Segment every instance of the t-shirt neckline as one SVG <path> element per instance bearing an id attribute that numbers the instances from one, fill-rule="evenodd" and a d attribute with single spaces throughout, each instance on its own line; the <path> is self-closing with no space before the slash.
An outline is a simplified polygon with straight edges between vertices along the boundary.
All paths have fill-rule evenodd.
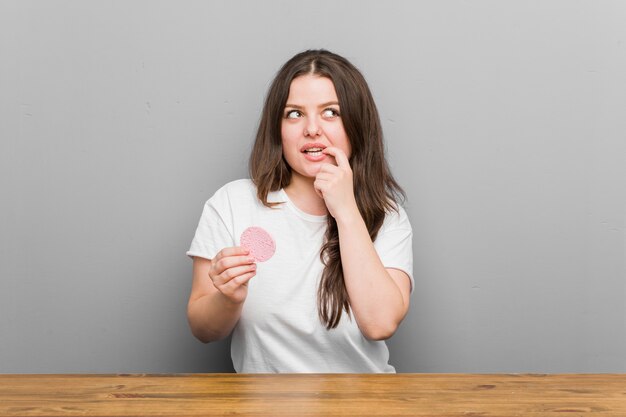
<path id="1" fill-rule="evenodd" d="M 288 207 L 298 216 L 305 220 L 313 222 L 327 222 L 327 215 L 315 215 L 307 213 L 298 208 L 291 200 L 283 188 L 279 190 L 279 195 Z"/>

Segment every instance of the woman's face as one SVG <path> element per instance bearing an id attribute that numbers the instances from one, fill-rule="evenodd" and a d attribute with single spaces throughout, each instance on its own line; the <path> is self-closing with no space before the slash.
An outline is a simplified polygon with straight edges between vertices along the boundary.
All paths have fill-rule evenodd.
<path id="1" fill-rule="evenodd" d="M 334 158 L 321 152 L 325 148 L 331 146 L 339 148 L 349 159 L 351 152 L 351 146 L 343 126 L 339 104 L 333 82 L 329 78 L 313 75 L 304 75 L 296 78 L 291 82 L 288 98 L 283 114 L 281 129 L 283 154 L 287 162 L 292 169 L 292 175 L 297 175 L 308 178 L 315 178 L 323 162 L 335 164 Z"/>

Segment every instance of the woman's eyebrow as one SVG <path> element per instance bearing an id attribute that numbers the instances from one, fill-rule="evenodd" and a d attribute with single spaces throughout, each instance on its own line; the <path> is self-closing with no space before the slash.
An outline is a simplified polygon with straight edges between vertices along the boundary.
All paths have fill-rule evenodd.
<path id="1" fill-rule="evenodd" d="M 340 104 L 336 101 L 329 101 L 331 102 L 324 103 L 319 105 L 318 107 L 320 108 L 329 106 L 334 105 L 338 105 Z M 305 107 L 303 106 L 298 105 L 294 104 L 290 104 L 289 103 L 285 104 L 286 109 L 288 107 L 298 109 L 302 109 Z"/>

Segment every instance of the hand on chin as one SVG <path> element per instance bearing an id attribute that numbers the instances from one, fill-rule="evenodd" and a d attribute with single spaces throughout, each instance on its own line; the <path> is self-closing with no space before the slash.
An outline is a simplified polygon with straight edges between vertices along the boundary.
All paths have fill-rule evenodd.
<path id="1" fill-rule="evenodd" d="M 334 147 L 328 147 L 323 152 L 328 155 L 327 162 L 321 163 L 313 184 L 316 192 L 319 196 L 323 198 L 330 214 L 336 218 L 343 213 L 348 214 L 358 210 L 354 196 L 353 183 L 353 174 L 347 157 L 343 151 Z"/>

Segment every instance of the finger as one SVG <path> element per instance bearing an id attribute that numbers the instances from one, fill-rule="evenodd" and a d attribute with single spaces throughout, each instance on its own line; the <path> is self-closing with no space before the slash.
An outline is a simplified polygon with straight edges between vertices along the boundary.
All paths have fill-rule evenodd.
<path id="1" fill-rule="evenodd" d="M 218 286 L 222 286 L 227 284 L 233 280 L 237 280 L 240 276 L 245 275 L 251 273 L 256 273 L 256 264 L 252 264 L 250 265 L 245 265 L 227 269 L 220 274 L 213 277 L 212 278 L 214 285 Z"/>
<path id="2" fill-rule="evenodd" d="M 331 173 L 325 172 L 317 174 L 315 178 L 315 179 L 321 181 L 330 181 L 333 179 L 337 177 L 337 176 Z"/>
<path id="3" fill-rule="evenodd" d="M 326 163 L 322 164 L 321 163 L 320 169 L 317 174 L 324 173 L 335 173 L 340 172 L 341 168 L 338 167 L 338 166 Z"/>
<path id="4" fill-rule="evenodd" d="M 324 198 L 323 191 L 323 187 L 324 181 L 316 179 L 313 184 L 315 192 L 316 192 L 319 197 Z"/>
<path id="5" fill-rule="evenodd" d="M 236 285 L 247 285 L 251 278 L 252 278 L 256 275 L 256 271 L 251 271 L 251 272 L 241 275 L 232 280 L 232 283 Z"/>
<path id="6" fill-rule="evenodd" d="M 326 147 L 322 152 L 329 155 L 333 156 L 339 167 L 342 168 L 350 167 L 348 159 L 345 153 L 340 149 L 336 147 Z"/>
<path id="7" fill-rule="evenodd" d="M 323 180 L 316 180 L 313 185 L 316 192 L 320 197 L 325 199 L 325 198 L 330 190 L 332 190 L 332 183 L 331 181 Z"/>
<path id="8" fill-rule="evenodd" d="M 255 262 L 254 258 L 245 255 L 243 256 L 235 256 L 223 257 L 219 259 L 214 262 L 210 271 L 212 275 L 218 275 L 222 273 L 227 269 L 239 266 L 245 265 L 249 265 Z"/>
<path id="9" fill-rule="evenodd" d="M 236 246 L 234 247 L 228 247 L 224 248 L 217 253 L 213 260 L 216 261 L 222 258 L 226 257 L 242 255 L 248 255 L 250 251 L 246 248 L 240 246 Z"/>
<path id="10" fill-rule="evenodd" d="M 251 278 L 253 278 L 256 274 L 256 270 L 239 276 L 231 280 L 222 287 L 222 291 L 227 293 L 236 291 L 237 288 L 243 285 L 247 285 Z"/>

